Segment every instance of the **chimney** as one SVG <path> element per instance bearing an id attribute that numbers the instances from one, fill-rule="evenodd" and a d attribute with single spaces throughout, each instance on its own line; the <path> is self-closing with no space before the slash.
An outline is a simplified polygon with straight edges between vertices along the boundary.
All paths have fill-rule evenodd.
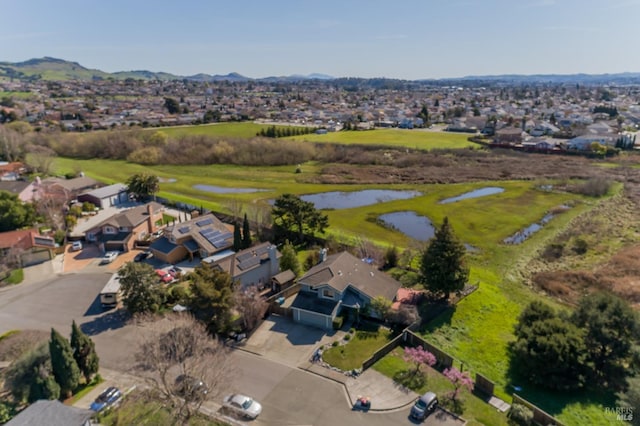
<path id="1" fill-rule="evenodd" d="M 327 258 L 327 249 L 325 248 L 323 248 L 320 250 L 319 263 L 323 263 Z"/>
<path id="2" fill-rule="evenodd" d="M 277 256 L 277 249 L 275 245 L 270 245 L 268 249 L 270 265 L 270 278 L 278 274 L 279 270 L 279 262 Z"/>
<path id="3" fill-rule="evenodd" d="M 153 233 L 156 232 L 156 228 L 155 223 L 153 216 L 153 209 L 151 203 L 147 203 L 146 207 L 148 218 L 147 217 L 148 223 L 149 233 Z"/>

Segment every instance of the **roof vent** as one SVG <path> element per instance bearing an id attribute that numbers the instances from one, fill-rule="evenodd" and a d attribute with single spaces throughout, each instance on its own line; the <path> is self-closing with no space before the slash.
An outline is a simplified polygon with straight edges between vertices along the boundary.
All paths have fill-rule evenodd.
<path id="1" fill-rule="evenodd" d="M 374 272 L 372 271 L 370 271 L 370 276 L 373 277 L 374 276 Z"/>

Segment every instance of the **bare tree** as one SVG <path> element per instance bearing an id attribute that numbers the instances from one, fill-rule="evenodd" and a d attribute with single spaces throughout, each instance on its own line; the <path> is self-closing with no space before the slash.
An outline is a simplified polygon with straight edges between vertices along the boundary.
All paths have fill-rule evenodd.
<path id="1" fill-rule="evenodd" d="M 19 160 L 24 153 L 25 143 L 25 137 L 21 133 L 6 126 L 0 126 L 0 157 L 10 162 Z"/>
<path id="2" fill-rule="evenodd" d="M 224 203 L 225 207 L 229 210 L 234 219 L 234 220 L 238 221 L 242 212 L 243 208 L 243 203 L 240 201 L 234 198 L 234 199 L 229 200 Z"/>
<path id="3" fill-rule="evenodd" d="M 53 150 L 45 146 L 33 145 L 29 149 L 29 155 L 27 158 L 27 162 L 36 172 L 41 173 L 46 175 L 50 173 L 56 154 Z"/>
<path id="4" fill-rule="evenodd" d="M 136 360 L 135 371 L 145 377 L 157 398 L 172 411 L 173 417 L 184 424 L 198 411 L 205 400 L 218 398 L 223 390 L 227 389 L 233 373 L 227 348 L 218 340 L 208 334 L 205 326 L 190 315 L 182 314 L 163 318 L 152 316 L 141 317 L 140 328 L 142 334 L 139 349 L 135 356 Z"/>
<path id="5" fill-rule="evenodd" d="M 255 224 L 257 232 L 259 237 L 264 227 L 271 224 L 271 206 L 267 202 L 263 201 L 257 201 L 247 206 L 248 214 L 249 219 Z"/>
<path id="6" fill-rule="evenodd" d="M 243 289 L 239 284 L 236 289 L 234 297 L 235 301 L 235 308 L 242 316 L 244 328 L 247 330 L 253 330 L 264 316 L 268 308 L 268 303 L 265 298 L 260 295 L 256 286 L 251 286 Z"/>
<path id="7" fill-rule="evenodd" d="M 66 203 L 70 198 L 70 192 L 62 187 L 57 186 L 55 191 L 50 188 L 45 189 L 41 188 L 39 197 L 35 203 L 37 213 L 44 218 L 46 222 L 54 227 L 54 229 L 64 229 L 65 219 L 65 214 L 64 210 Z"/>

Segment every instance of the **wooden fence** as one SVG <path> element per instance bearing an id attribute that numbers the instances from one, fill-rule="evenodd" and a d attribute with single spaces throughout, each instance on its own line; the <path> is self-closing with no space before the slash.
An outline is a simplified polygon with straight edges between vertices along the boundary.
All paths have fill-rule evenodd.
<path id="1" fill-rule="evenodd" d="M 394 339 L 377 351 L 368 359 L 363 362 L 362 367 L 362 371 L 366 370 L 378 361 L 385 356 L 402 343 L 402 339 L 403 335 L 398 335 Z"/>

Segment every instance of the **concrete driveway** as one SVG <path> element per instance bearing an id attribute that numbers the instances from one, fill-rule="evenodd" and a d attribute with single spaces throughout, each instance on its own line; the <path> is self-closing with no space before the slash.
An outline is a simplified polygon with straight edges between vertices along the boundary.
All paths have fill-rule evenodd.
<path id="1" fill-rule="evenodd" d="M 271 315 L 263 322 L 242 347 L 242 349 L 259 354 L 270 359 L 293 367 L 297 367 L 306 364 L 310 359 L 315 349 L 322 345 L 330 344 L 334 341 L 342 339 L 345 332 L 338 330 L 324 330 L 295 323 L 289 318 L 277 315 Z"/>

